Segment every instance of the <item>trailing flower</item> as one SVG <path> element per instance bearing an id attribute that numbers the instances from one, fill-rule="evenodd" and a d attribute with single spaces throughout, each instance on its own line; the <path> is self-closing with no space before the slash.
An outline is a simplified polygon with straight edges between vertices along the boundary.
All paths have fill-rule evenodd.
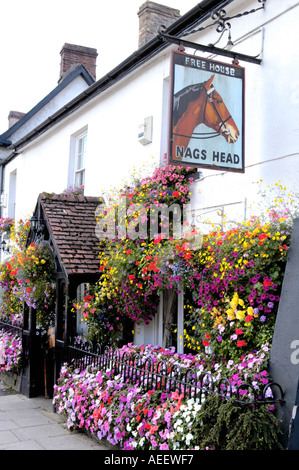
<path id="1" fill-rule="evenodd" d="M 273 334 L 290 239 L 292 226 L 286 219 L 280 220 L 279 227 L 276 220 L 274 225 L 271 220 L 262 224 L 258 219 L 254 218 L 227 231 L 216 231 L 205 236 L 202 249 L 194 253 L 194 264 L 198 267 L 198 271 L 194 274 L 192 288 L 188 293 L 187 307 L 188 311 L 188 318 L 186 325 L 189 347 L 212 347 L 213 351 L 228 358 L 238 358 L 243 354 L 261 346 L 265 342 L 271 342 Z"/>
<path id="2" fill-rule="evenodd" d="M 3 329 L 0 329 L 0 372 L 6 372 L 18 374 L 21 372 L 22 346 L 22 341 L 20 337 L 8 332 Z"/>
<path id="3" fill-rule="evenodd" d="M 95 295 L 100 305 L 112 305 L 117 316 L 124 316 L 137 323 L 144 322 L 149 323 L 155 314 L 159 303 L 159 294 L 164 290 L 173 288 L 180 291 L 189 281 L 191 270 L 191 245 L 188 239 L 182 237 L 183 217 L 183 206 L 189 202 L 190 198 L 189 183 L 186 177 L 190 169 L 167 165 L 155 169 L 152 176 L 135 180 L 133 185 L 121 189 L 118 194 L 118 199 L 114 204 L 107 208 L 102 217 L 111 217 L 116 226 L 115 236 L 111 239 L 102 242 L 100 254 L 100 271 L 101 277 L 95 289 Z M 174 209 L 174 217 L 169 216 L 169 208 Z"/>
<path id="4" fill-rule="evenodd" d="M 53 321 L 54 317 L 54 288 L 53 283 L 54 277 L 54 265 L 50 255 L 46 249 L 39 245 L 33 243 L 23 251 L 15 251 L 9 260 L 2 263 L 0 267 L 0 284 L 3 290 L 1 307 L 1 315 L 6 317 L 13 321 L 17 317 L 22 321 L 22 313 L 23 303 L 28 306 L 36 310 L 38 326 L 47 329 Z"/>
<path id="5" fill-rule="evenodd" d="M 11 230 L 14 226 L 14 219 L 13 219 L 9 217 L 3 217 L 1 218 L 0 219 L 0 230 L 1 234 L 6 233 L 10 233 Z"/>

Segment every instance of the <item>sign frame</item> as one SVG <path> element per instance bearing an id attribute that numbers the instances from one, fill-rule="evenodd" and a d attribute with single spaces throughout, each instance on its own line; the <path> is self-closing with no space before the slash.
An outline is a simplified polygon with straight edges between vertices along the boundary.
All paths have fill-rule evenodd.
<path id="1" fill-rule="evenodd" d="M 174 165 L 209 169 L 240 173 L 245 173 L 245 68 L 235 64 L 230 64 L 185 53 L 181 51 L 172 51 L 171 60 L 170 102 L 168 136 L 168 163 Z M 206 122 L 197 123 L 193 128 L 195 112 L 202 118 L 208 99 L 215 113 L 213 124 L 214 128 L 207 126 Z M 228 108 L 232 107 L 237 118 L 236 123 Z M 180 111 L 180 130 L 175 132 L 178 128 L 178 115 Z M 221 110 L 216 108 L 217 103 L 221 103 Z M 205 130 L 205 132 L 193 132 L 196 130 Z M 191 100 L 196 96 L 197 108 L 195 104 L 195 100 Z M 177 145 L 179 139 L 183 145 Z M 197 140 L 203 140 L 197 146 Z M 202 87 L 205 82 L 205 93 Z M 201 101 L 197 98 L 202 94 Z M 212 83 L 217 81 L 217 85 Z M 188 93 L 192 87 L 192 92 Z M 216 127 L 216 117 L 218 121 Z M 188 131 L 183 133 L 188 127 Z M 228 142 L 229 138 L 233 142 Z"/>

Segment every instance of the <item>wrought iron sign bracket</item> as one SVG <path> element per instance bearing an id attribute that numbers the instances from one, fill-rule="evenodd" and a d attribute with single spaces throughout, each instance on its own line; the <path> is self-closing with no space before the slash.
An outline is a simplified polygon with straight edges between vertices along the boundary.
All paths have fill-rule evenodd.
<path id="1" fill-rule="evenodd" d="M 251 56 L 241 53 L 235 52 L 231 50 L 223 49 L 216 47 L 212 45 L 204 45 L 191 42 L 168 34 L 163 31 L 165 28 L 164 26 L 160 26 L 158 34 L 160 38 L 167 42 L 179 45 L 180 48 L 191 48 L 197 50 L 231 58 L 233 59 L 233 63 L 237 64 L 239 60 L 249 62 L 254 64 L 261 65 L 262 59 L 257 56 Z"/>

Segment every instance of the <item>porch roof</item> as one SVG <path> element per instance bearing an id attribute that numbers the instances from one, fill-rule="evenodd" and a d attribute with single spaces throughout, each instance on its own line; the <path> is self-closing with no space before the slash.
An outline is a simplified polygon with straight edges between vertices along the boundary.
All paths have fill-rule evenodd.
<path id="1" fill-rule="evenodd" d="M 53 194 L 42 193 L 39 197 L 40 206 L 42 210 L 44 219 L 55 251 L 60 260 L 67 275 L 90 274 L 94 275 L 99 274 L 99 240 L 95 235 L 96 221 L 95 214 L 98 207 L 101 203 L 99 197 L 87 197 L 81 194 L 79 195 Z"/>

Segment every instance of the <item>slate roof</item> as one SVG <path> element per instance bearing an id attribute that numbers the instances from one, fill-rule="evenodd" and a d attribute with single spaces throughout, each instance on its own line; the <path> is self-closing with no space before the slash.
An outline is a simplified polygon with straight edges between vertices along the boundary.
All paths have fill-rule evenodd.
<path id="1" fill-rule="evenodd" d="M 81 75 L 86 82 L 89 87 L 95 82 L 93 78 L 84 66 L 78 63 L 76 66 L 72 68 L 62 81 L 45 97 L 36 105 L 28 112 L 23 115 L 18 121 L 3 133 L 0 136 L 0 146 L 8 146 L 12 144 L 11 137 L 14 133 L 36 114 L 53 99 L 65 88 L 74 80 Z M 29 134 L 33 133 L 40 126 L 36 126 Z"/>
<path id="2" fill-rule="evenodd" d="M 81 274 L 95 274 L 99 273 L 99 240 L 95 234 L 96 223 L 95 214 L 96 210 L 101 203 L 99 197 L 87 197 L 83 195 L 79 195 L 51 194 L 43 193 L 39 196 L 39 200 L 48 229 L 58 255 L 68 275 Z"/>

